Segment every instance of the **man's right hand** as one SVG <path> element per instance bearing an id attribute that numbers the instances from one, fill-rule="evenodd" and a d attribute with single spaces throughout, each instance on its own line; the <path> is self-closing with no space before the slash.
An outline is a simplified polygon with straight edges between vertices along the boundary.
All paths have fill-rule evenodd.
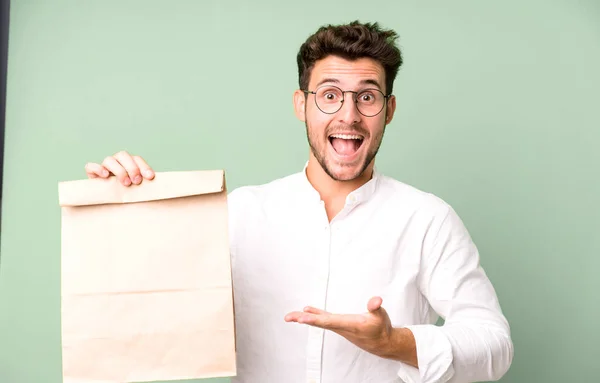
<path id="1" fill-rule="evenodd" d="M 85 168 L 88 178 L 107 178 L 112 175 L 116 176 L 119 181 L 125 186 L 129 186 L 133 184 L 137 185 L 141 183 L 143 179 L 153 179 L 155 174 L 146 162 L 139 156 L 133 156 L 124 151 L 122 151 L 112 156 L 106 157 L 101 164 L 95 163 L 87 163 Z"/>

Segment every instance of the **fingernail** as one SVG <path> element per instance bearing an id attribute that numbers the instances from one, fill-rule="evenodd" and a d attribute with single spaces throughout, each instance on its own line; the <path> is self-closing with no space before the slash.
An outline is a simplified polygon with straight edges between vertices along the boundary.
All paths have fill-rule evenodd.
<path id="1" fill-rule="evenodd" d="M 109 174 L 107 170 L 103 170 L 101 173 L 102 178 L 103 177 L 107 177 Z"/>
<path id="2" fill-rule="evenodd" d="M 152 177 L 153 173 L 151 170 L 148 170 L 144 171 L 144 176 L 150 178 L 148 177 Z"/>
<path id="3" fill-rule="evenodd" d="M 129 177 L 126 177 L 124 180 L 124 185 L 129 186 L 131 183 L 131 181 Z"/>
<path id="4" fill-rule="evenodd" d="M 136 175 L 134 179 L 134 183 L 137 184 L 138 184 L 142 181 L 142 177 L 140 175 Z"/>

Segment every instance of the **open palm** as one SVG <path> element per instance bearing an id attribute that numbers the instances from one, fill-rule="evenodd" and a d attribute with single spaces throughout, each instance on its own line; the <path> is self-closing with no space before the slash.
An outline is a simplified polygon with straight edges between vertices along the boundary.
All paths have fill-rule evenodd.
<path id="1" fill-rule="evenodd" d="M 384 353 L 387 348 L 389 348 L 391 335 L 393 328 L 389 317 L 382 305 L 382 299 L 379 297 L 372 297 L 367 304 L 367 312 L 358 314 L 333 314 L 317 308 L 311 307 L 307 307 L 302 311 L 298 311 L 292 312 L 286 315 L 285 320 L 289 322 L 295 322 L 309 325 L 329 330 L 337 333 L 364 350 L 378 355 Z"/>

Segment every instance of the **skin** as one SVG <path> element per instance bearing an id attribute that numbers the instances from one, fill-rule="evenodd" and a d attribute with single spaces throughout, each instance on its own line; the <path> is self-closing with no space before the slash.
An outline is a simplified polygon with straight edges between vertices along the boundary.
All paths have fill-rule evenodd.
<path id="1" fill-rule="evenodd" d="M 383 138 L 385 127 L 392 120 L 396 105 L 393 95 L 388 101 L 386 107 L 381 113 L 373 117 L 366 117 L 360 114 L 351 99 L 351 94 L 347 93 L 342 107 L 336 114 L 325 114 L 318 109 L 314 101 L 314 95 L 305 96 L 304 92 L 297 90 L 294 94 L 294 107 L 297 118 L 305 123 L 310 148 L 307 175 L 314 188 L 319 192 L 325 204 L 328 217 L 331 221 L 344 206 L 347 195 L 364 184 L 371 178 L 376 155 Z M 337 86 L 343 90 L 356 90 L 375 87 L 385 93 L 385 73 L 383 67 L 377 62 L 367 58 L 351 61 L 334 56 L 329 56 L 315 64 L 307 90 L 314 90 L 323 83 Z M 330 134 L 340 132 L 363 135 L 365 137 L 356 157 L 350 160 L 340 158 L 332 148 L 328 138 Z M 367 81 L 375 82 L 380 85 L 367 84 Z"/>
<path id="2" fill-rule="evenodd" d="M 396 106 L 395 96 L 389 98 L 383 111 L 375 117 L 365 117 L 359 113 L 350 93 L 346 93 L 343 107 L 334 114 L 326 114 L 317 109 L 312 93 L 307 96 L 300 89 L 293 94 L 293 104 L 297 118 L 305 123 L 310 150 L 306 174 L 309 181 L 320 194 L 325 206 L 330 221 L 341 211 L 348 195 L 371 179 L 376 155 L 383 139 L 385 128 L 392 120 Z M 324 311 L 314 307 L 306 307 L 299 311 L 290 312 L 284 317 L 285 321 L 322 328 L 336 332 L 364 350 L 380 357 L 400 361 L 418 368 L 418 364 L 415 340 L 410 330 L 403 328 L 394 328 L 387 313 L 383 307 L 382 297 L 373 297 L 368 301 L 366 312 L 358 314 L 337 314 Z M 343 90 L 359 90 L 368 87 L 377 87 L 386 95 L 384 68 L 376 61 L 366 58 L 350 61 L 334 56 L 329 56 L 316 63 L 312 71 L 308 90 L 314 90 L 322 83 L 334 84 Z M 144 181 L 154 179 L 155 173 L 142 157 L 122 151 L 106 158 L 102 163 L 88 163 L 85 167 L 88 178 L 107 178 L 114 175 L 125 186 L 138 185 Z M 365 138 L 356 155 L 346 158 L 338 155 L 332 147 L 328 137 L 334 133 L 359 134 Z"/>

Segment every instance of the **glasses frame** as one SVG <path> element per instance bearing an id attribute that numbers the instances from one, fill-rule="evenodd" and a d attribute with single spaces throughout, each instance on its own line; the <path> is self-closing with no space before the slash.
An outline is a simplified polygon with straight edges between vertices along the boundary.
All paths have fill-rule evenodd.
<path id="1" fill-rule="evenodd" d="M 322 85 L 313 91 L 307 90 L 301 90 L 306 94 L 313 94 L 314 96 L 315 104 L 319 110 L 323 113 L 328 114 L 334 114 L 338 112 L 343 106 L 345 99 L 345 93 L 351 93 L 354 95 L 353 98 L 354 103 L 357 110 L 360 114 L 366 117 L 374 117 L 380 114 L 385 108 L 387 104 L 388 99 L 393 95 L 391 94 L 385 95 L 382 91 L 376 88 L 368 88 L 358 91 L 353 91 L 347 90 L 345 91 L 338 87 L 333 85 Z M 381 108 L 377 113 L 370 115 L 364 114 L 360 109 L 357 104 L 357 95 L 366 91 L 375 91 L 380 93 L 383 95 L 384 101 Z M 339 90 L 342 95 L 342 99 L 340 102 L 339 108 L 332 112 L 327 112 L 321 109 L 317 102 L 316 96 L 318 91 L 324 87 L 335 88 Z"/>

